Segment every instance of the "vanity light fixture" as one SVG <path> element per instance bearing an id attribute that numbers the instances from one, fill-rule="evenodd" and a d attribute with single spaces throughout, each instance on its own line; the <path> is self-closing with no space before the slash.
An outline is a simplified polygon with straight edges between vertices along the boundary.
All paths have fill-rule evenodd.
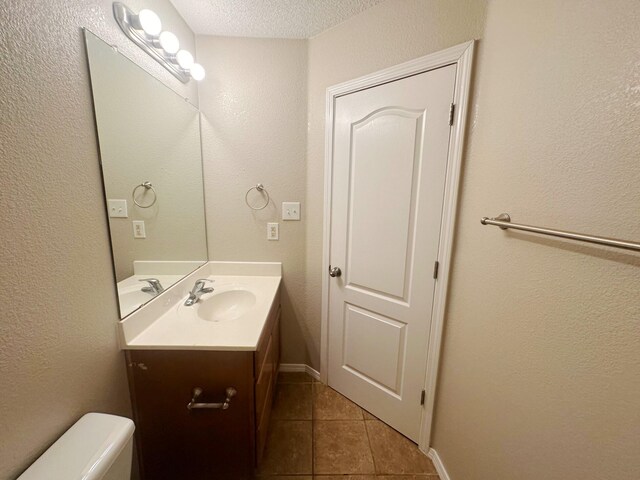
<path id="1" fill-rule="evenodd" d="M 132 17 L 132 24 L 136 29 L 145 31 L 143 32 L 150 37 L 156 37 L 160 35 L 162 28 L 161 20 L 156 13 L 148 9 L 143 9 L 137 15 Z"/>
<path id="2" fill-rule="evenodd" d="M 193 63 L 189 70 L 192 78 L 197 81 L 202 81 L 205 77 L 205 71 L 203 67 L 199 64 L 195 63 Z"/>
<path id="3" fill-rule="evenodd" d="M 162 49 L 169 55 L 174 55 L 178 52 L 179 48 L 179 40 L 177 36 L 171 32 L 167 31 L 163 31 L 159 36 L 159 44 Z"/>
<path id="4" fill-rule="evenodd" d="M 202 66 L 194 62 L 193 55 L 185 50 L 180 50 L 180 43 L 178 37 L 170 31 L 162 31 L 162 24 L 160 18 L 152 10 L 144 9 L 136 14 L 121 2 L 113 2 L 113 10 L 116 21 L 127 37 L 151 56 L 182 82 L 186 83 L 192 78 L 197 81 L 203 80 L 206 72 Z"/>
<path id="5" fill-rule="evenodd" d="M 194 59 L 191 53 L 185 50 L 179 50 L 176 54 L 176 60 L 179 66 L 185 70 L 189 70 L 194 63 Z"/>

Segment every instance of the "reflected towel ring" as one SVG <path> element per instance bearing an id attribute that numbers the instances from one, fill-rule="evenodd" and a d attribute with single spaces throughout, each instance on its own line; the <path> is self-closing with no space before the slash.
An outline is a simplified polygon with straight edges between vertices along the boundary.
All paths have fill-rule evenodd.
<path id="1" fill-rule="evenodd" d="M 264 209 L 268 205 L 270 201 L 270 197 L 268 192 L 264 187 L 264 186 L 260 183 L 248 189 L 248 190 L 245 195 L 245 203 L 253 210 L 260 210 Z M 255 207 L 250 204 L 249 205 L 248 197 L 249 193 L 254 189 L 259 192 L 264 192 L 266 195 L 266 200 L 265 204 L 259 207 Z"/>
<path id="2" fill-rule="evenodd" d="M 156 203 L 157 199 L 157 194 L 151 182 L 147 181 L 136 186 L 133 190 L 132 194 L 133 202 L 138 206 L 142 208 L 150 208 Z M 139 203 L 136 199 L 136 191 L 141 187 L 145 187 L 145 192 L 149 190 L 153 192 L 154 197 L 151 203 L 147 205 L 143 205 Z"/>

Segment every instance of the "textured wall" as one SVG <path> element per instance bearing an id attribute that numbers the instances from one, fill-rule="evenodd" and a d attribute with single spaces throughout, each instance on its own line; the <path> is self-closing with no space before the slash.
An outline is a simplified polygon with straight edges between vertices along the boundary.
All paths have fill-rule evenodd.
<path id="1" fill-rule="evenodd" d="M 305 226 L 309 220 L 305 203 L 306 103 L 307 41 L 197 36 L 197 43 L 200 61 L 209 74 L 199 87 L 201 109 L 209 256 L 212 260 L 283 261 L 282 362 L 309 363 L 308 351 L 317 351 L 318 345 L 308 330 L 309 326 L 304 317 L 305 303 Z M 271 196 L 271 202 L 263 211 L 252 211 L 245 203 L 245 194 L 248 188 L 262 182 Z M 300 201 L 302 205 L 302 221 L 281 221 L 282 201 Z M 266 222 L 280 222 L 280 241 L 266 241 Z M 253 192 L 251 199 L 256 205 L 260 201 Z"/>
<path id="2" fill-rule="evenodd" d="M 89 35 L 89 54 L 102 166 L 107 198 L 127 200 L 128 218 L 110 218 L 109 224 L 115 261 L 116 279 L 120 281 L 133 275 L 133 262 L 137 260 L 192 261 L 204 262 L 207 258 L 199 114 L 198 110 L 180 96 L 96 37 Z M 143 181 L 151 181 L 155 189 L 156 201 L 150 208 L 137 207 L 132 200 L 132 190 Z M 133 220 L 145 221 L 146 239 L 133 238 Z M 153 202 L 154 193 L 139 187 L 136 192 L 139 203 L 146 205 Z M 165 289 L 171 284 L 163 284 Z"/>
<path id="3" fill-rule="evenodd" d="M 123 356 L 116 346 L 116 325 L 118 314 L 101 183 L 87 63 L 81 27 L 88 27 L 184 95 L 195 98 L 194 87 L 185 87 L 121 34 L 111 15 L 111 1 L 52 0 L 45 2 L 2 0 L 0 4 L 0 209 L 0 266 L 0 480 L 14 478 L 86 411 L 97 411 L 130 414 Z M 194 45 L 191 33 L 167 1 L 128 1 L 129 6 L 137 11 L 142 4 L 151 5 L 186 44 Z"/>
<path id="4" fill-rule="evenodd" d="M 478 56 L 469 141 L 466 158 L 435 421 L 433 442 L 454 480 L 535 480 L 639 479 L 640 469 L 640 255 L 480 226 L 479 217 L 507 211 L 517 221 L 636 240 L 640 240 L 640 59 L 640 4 L 636 0 L 590 1 L 549 0 L 530 2 L 495 0 L 490 3 L 486 31 Z"/>
<path id="5" fill-rule="evenodd" d="M 482 36 L 486 2 L 478 0 L 461 0 L 454 2 L 446 0 L 388 0 L 311 39 L 309 45 L 308 109 L 309 115 L 307 181 L 306 265 L 307 271 L 305 286 L 304 318 L 306 322 L 304 332 L 308 335 L 307 343 L 312 346 L 310 352 L 312 365 L 319 369 L 321 286 L 322 270 L 327 266 L 322 264 L 322 241 L 325 110 L 326 89 L 330 86 L 433 52 Z"/>

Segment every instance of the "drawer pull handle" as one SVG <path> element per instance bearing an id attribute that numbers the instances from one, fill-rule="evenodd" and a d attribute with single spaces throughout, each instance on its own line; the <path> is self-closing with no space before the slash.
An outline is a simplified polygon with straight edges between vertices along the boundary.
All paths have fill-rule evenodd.
<path id="1" fill-rule="evenodd" d="M 225 410 L 229 408 L 232 398 L 236 395 L 237 391 L 234 387 L 228 387 L 226 390 L 226 398 L 224 402 L 220 403 L 198 403 L 197 401 L 202 394 L 204 390 L 200 387 L 195 387 L 193 390 L 193 395 L 191 401 L 187 405 L 187 410 L 198 409 L 221 409 Z"/>

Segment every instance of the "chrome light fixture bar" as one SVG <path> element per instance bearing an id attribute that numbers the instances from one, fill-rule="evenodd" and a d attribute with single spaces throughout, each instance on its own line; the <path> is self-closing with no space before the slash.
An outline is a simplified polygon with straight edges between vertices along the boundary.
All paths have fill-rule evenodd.
<path id="1" fill-rule="evenodd" d="M 185 50 L 179 50 L 179 40 L 173 33 L 161 30 L 161 22 L 158 16 L 150 10 L 145 9 L 136 14 L 121 2 L 113 2 L 113 11 L 116 21 L 126 36 L 164 67 L 180 81 L 186 83 L 192 78 L 197 81 L 204 79 L 205 71 L 201 65 L 194 63 L 192 54 Z"/>

